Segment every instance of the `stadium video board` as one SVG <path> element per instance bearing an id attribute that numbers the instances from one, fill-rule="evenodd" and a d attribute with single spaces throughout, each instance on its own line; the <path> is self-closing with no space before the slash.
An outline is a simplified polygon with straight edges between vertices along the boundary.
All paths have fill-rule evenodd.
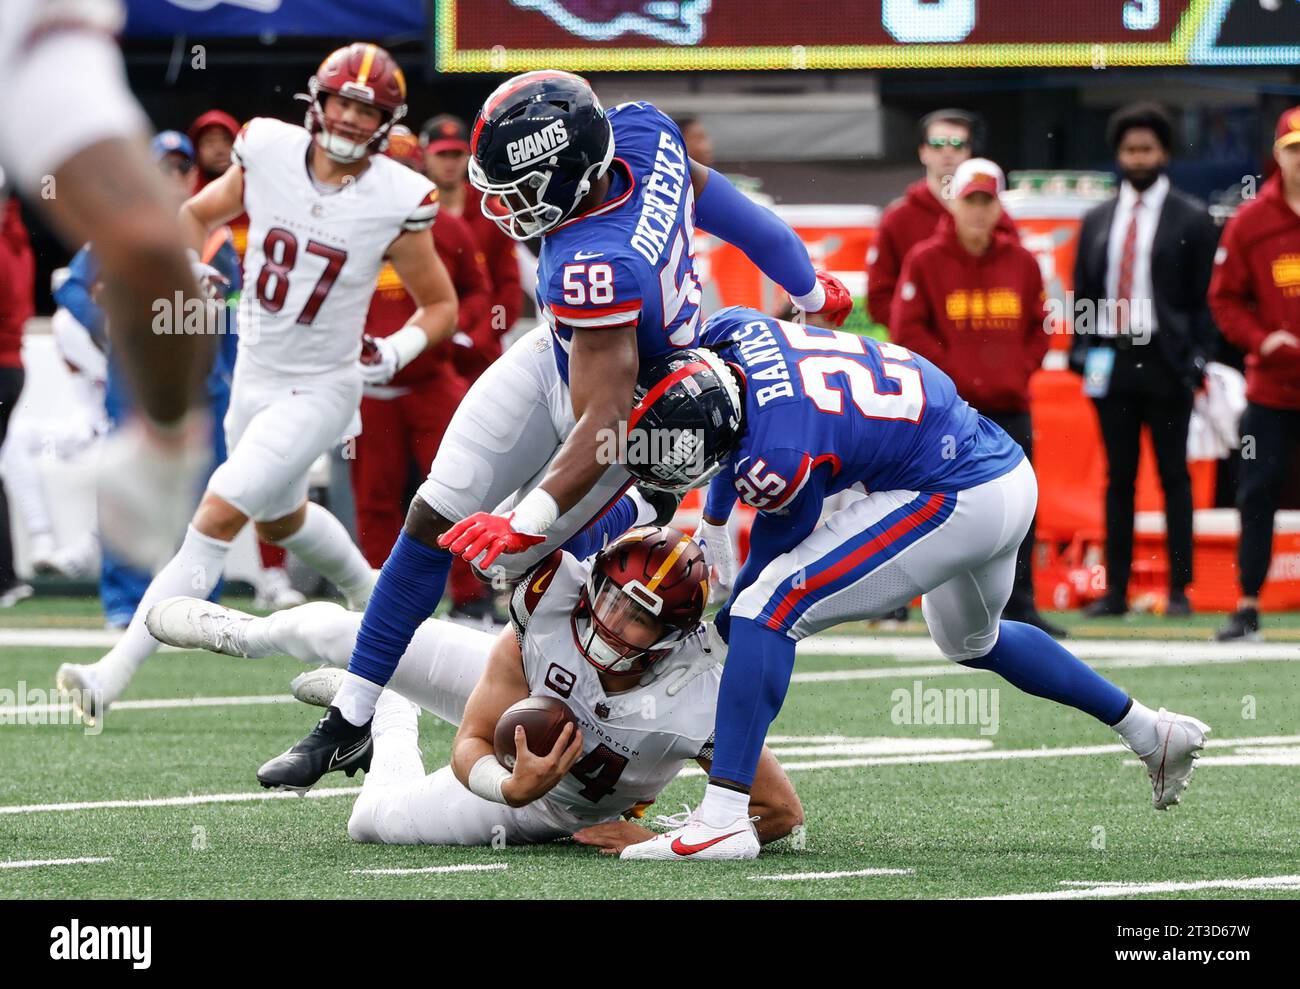
<path id="1" fill-rule="evenodd" d="M 446 72 L 515 72 L 544 67 L 581 71 L 656 70 L 735 70 L 1014 67 L 1076 67 L 1292 64 L 1300 60 L 1300 2 L 1289 0 L 843 0 L 793 3 L 788 0 L 438 0 L 436 6 L 437 68 Z"/>

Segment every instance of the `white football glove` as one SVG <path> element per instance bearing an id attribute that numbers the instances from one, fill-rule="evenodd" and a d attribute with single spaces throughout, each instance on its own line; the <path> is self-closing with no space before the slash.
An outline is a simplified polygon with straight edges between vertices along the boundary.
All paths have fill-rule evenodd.
<path id="1" fill-rule="evenodd" d="M 693 538 L 700 545 L 710 572 L 709 586 L 711 599 L 718 604 L 724 603 L 729 596 L 735 581 L 738 568 L 736 549 L 725 522 L 721 525 L 713 525 L 701 519 Z"/>
<path id="2" fill-rule="evenodd" d="M 155 572 L 174 554 L 192 514 L 212 457 L 210 416 L 205 412 L 192 412 L 175 433 L 162 433 L 136 417 L 105 439 L 99 455 L 97 493 L 98 529 L 105 544 L 121 559 L 139 569 Z"/>
<path id="3" fill-rule="evenodd" d="M 386 385 L 398 371 L 400 358 L 396 348 L 389 337 L 379 337 L 370 339 L 371 347 L 367 347 L 363 352 L 363 357 L 359 362 L 362 380 L 366 385 Z"/>

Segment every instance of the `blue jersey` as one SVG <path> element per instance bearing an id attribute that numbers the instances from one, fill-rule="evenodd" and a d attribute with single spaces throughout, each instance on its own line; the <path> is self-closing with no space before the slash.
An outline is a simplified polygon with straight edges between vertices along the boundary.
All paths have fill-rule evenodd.
<path id="1" fill-rule="evenodd" d="M 609 110 L 615 148 L 610 196 L 602 205 L 567 220 L 543 237 L 538 267 L 537 304 L 559 345 L 554 349 L 561 377 L 568 382 L 568 350 L 573 328 L 598 329 L 636 325 L 639 356 L 644 361 L 696 343 L 699 323 L 700 285 L 694 269 L 694 196 L 684 141 L 675 122 L 647 102 L 633 102 Z"/>
<path id="2" fill-rule="evenodd" d="M 739 499 L 762 512 L 786 511 L 806 488 L 816 487 L 822 497 L 860 483 L 867 491 L 904 490 L 947 493 L 959 491 L 999 477 L 1021 462 L 1023 451 L 1002 429 L 975 411 L 958 395 L 950 378 L 934 365 L 902 347 L 839 331 L 832 331 L 776 320 L 750 308 L 730 307 L 711 316 L 702 330 L 702 341 L 742 369 L 747 381 L 745 432 L 728 466 Z"/>

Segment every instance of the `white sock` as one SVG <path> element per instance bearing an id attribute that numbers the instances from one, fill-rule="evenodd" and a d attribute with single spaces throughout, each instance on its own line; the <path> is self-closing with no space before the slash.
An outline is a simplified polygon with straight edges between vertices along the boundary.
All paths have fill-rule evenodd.
<path id="1" fill-rule="evenodd" d="M 189 525 L 183 543 L 175 556 L 152 580 L 121 639 L 96 665 L 106 698 L 114 699 L 120 694 L 143 661 L 157 650 L 159 643 L 146 629 L 144 620 L 150 608 L 163 599 L 179 595 L 207 598 L 222 575 L 225 560 L 231 544 L 205 535 Z"/>
<path id="2" fill-rule="evenodd" d="M 334 602 L 318 601 L 279 611 L 262 618 L 255 618 L 245 626 L 244 637 L 248 655 L 253 658 L 277 655 L 288 655 L 305 664 L 324 664 L 345 669 L 348 664 L 362 617 L 359 613 L 349 611 Z"/>
<path id="3" fill-rule="evenodd" d="M 296 533 L 278 541 L 279 545 L 291 551 L 310 567 L 334 583 L 343 593 L 354 608 L 364 608 L 375 582 L 375 574 L 338 519 L 318 504 L 307 502 L 305 521 Z"/>
<path id="4" fill-rule="evenodd" d="M 392 690 L 384 690 L 376 703 L 372 727 L 373 747 L 372 765 L 365 778 L 365 785 L 381 785 L 424 777 L 424 769 L 418 746 L 418 724 L 419 708 Z"/>
<path id="5" fill-rule="evenodd" d="M 1136 698 L 1132 698 L 1130 710 L 1113 728 L 1128 744 L 1133 751 L 1140 756 L 1150 754 L 1157 747 L 1159 740 L 1156 728 L 1158 717 L 1158 713 L 1144 706 Z"/>
<path id="6" fill-rule="evenodd" d="M 373 717 L 377 702 L 384 688 L 353 673 L 348 672 L 334 699 L 334 705 L 349 723 L 359 728 Z"/>
<path id="7" fill-rule="evenodd" d="M 706 788 L 706 793 L 699 809 L 699 816 L 707 826 L 719 828 L 725 827 L 742 817 L 748 817 L 750 794 L 715 785 L 710 783 Z"/>

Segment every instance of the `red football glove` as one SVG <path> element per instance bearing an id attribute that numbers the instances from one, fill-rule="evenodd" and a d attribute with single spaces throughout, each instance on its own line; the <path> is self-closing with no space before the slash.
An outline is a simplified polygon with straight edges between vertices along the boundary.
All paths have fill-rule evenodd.
<path id="1" fill-rule="evenodd" d="M 825 294 L 825 303 L 821 309 L 808 315 L 813 315 L 835 327 L 842 326 L 852 311 L 853 303 L 848 290 L 838 278 L 820 269 L 816 274 L 817 281 L 823 287 Z"/>
<path id="2" fill-rule="evenodd" d="M 474 562 L 478 556 L 486 550 L 486 554 L 481 562 L 477 564 L 480 570 L 486 570 L 502 553 L 516 554 L 544 541 L 544 536 L 518 532 L 512 528 L 513 512 L 505 516 L 497 516 L 484 512 L 478 512 L 457 523 L 437 540 L 439 546 L 461 556 L 468 562 Z"/>

